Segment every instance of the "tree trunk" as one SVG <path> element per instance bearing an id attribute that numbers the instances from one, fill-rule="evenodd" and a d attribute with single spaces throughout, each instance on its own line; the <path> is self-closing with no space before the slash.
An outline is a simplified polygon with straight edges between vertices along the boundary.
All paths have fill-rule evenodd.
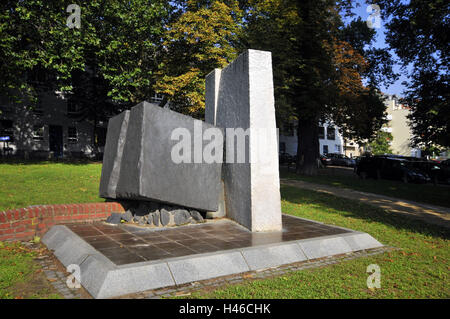
<path id="1" fill-rule="evenodd" d="M 298 123 L 297 135 L 298 139 L 297 152 L 297 157 L 296 172 L 301 174 L 308 175 L 317 175 L 319 155 L 318 125 L 318 121 L 310 120 L 299 120 Z"/>

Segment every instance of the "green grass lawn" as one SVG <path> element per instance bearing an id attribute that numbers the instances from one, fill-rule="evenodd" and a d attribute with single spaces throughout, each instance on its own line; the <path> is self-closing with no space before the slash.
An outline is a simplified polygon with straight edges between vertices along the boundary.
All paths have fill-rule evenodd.
<path id="1" fill-rule="evenodd" d="M 425 225 L 421 222 L 413 221 L 387 213 L 383 210 L 357 202 L 307 190 L 282 186 L 282 209 L 284 213 L 345 227 L 369 233 L 385 245 L 400 248 L 383 254 L 348 261 L 324 267 L 293 272 L 284 276 L 252 281 L 242 284 L 229 286 L 210 292 L 199 292 L 194 294 L 192 298 L 363 298 L 450 298 L 449 265 L 450 252 L 449 231 L 438 227 Z M 368 290 L 366 283 L 368 275 L 366 269 L 369 264 L 378 264 L 381 269 L 381 289 Z"/>
<path id="2" fill-rule="evenodd" d="M 283 178 L 295 179 L 315 183 L 336 186 L 336 187 L 347 188 L 365 192 L 372 193 L 403 199 L 426 203 L 439 206 L 450 207 L 450 187 L 443 185 L 403 183 L 399 181 L 367 179 L 365 180 L 361 179 L 351 171 L 346 170 L 342 168 L 330 168 L 320 169 L 318 176 L 309 176 L 299 175 L 288 171 L 284 168 L 280 170 L 280 176 Z"/>
<path id="3" fill-rule="evenodd" d="M 105 200 L 98 197 L 98 192 L 101 170 L 101 164 L 95 163 L 82 163 L 78 164 L 62 163 L 42 162 L 40 163 L 20 163 L 16 164 L 6 163 L 0 163 L 0 211 L 40 204 L 61 204 L 95 202 L 101 202 Z"/>
<path id="4" fill-rule="evenodd" d="M 34 262 L 33 258 L 37 256 L 37 252 L 29 249 L 18 243 L 6 243 L 0 242 L 0 299 L 20 299 L 24 298 L 31 299 L 57 299 L 61 298 L 59 295 L 46 279 L 38 264 Z"/>

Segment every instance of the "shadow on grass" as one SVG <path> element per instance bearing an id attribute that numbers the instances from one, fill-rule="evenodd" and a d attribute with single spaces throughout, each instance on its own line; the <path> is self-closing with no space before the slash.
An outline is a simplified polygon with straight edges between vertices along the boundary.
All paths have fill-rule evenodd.
<path id="1" fill-rule="evenodd" d="M 340 198 L 332 195 L 319 193 L 311 190 L 301 189 L 294 187 L 282 185 L 281 188 L 282 199 L 295 204 L 304 204 L 333 209 L 333 210 L 346 212 L 346 216 L 370 222 L 374 222 L 381 223 L 392 226 L 399 230 L 405 230 L 441 238 L 446 239 L 450 239 L 450 230 L 442 226 L 428 224 L 422 221 L 409 218 L 393 213 L 389 213 L 382 209 L 365 204 L 358 201 Z"/>

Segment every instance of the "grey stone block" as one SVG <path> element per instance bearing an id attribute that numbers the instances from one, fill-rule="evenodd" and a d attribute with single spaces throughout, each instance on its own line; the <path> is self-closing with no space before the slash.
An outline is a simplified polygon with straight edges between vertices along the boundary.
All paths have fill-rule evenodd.
<path id="1" fill-rule="evenodd" d="M 251 270 L 263 269 L 301 261 L 307 260 L 307 258 L 300 248 L 298 244 L 285 244 L 283 245 L 277 245 L 266 247 L 261 247 L 254 249 L 245 249 L 242 253 L 249 266 Z"/>
<path id="2" fill-rule="evenodd" d="M 119 178 L 116 190 L 116 197 L 124 199 L 149 200 L 178 205 L 195 209 L 209 211 L 216 210 L 220 189 L 221 163 L 194 162 L 194 147 L 193 143 L 194 133 L 203 134 L 204 130 L 215 126 L 146 102 L 142 102 L 131 109 L 125 143 L 123 149 Z M 172 159 L 172 150 L 180 141 L 178 136 L 172 136 L 173 131 L 180 128 L 191 134 L 191 163 L 175 163 Z M 209 141 L 200 140 L 198 147 L 208 145 Z"/>
<path id="3" fill-rule="evenodd" d="M 351 233 L 351 235 L 343 237 L 343 238 L 351 248 L 353 252 L 354 251 L 369 249 L 376 248 L 384 246 L 374 238 L 368 234 L 366 233 Z"/>
<path id="4" fill-rule="evenodd" d="M 143 225 L 147 224 L 147 216 L 143 216 L 138 219 L 138 223 L 141 225 Z"/>
<path id="5" fill-rule="evenodd" d="M 320 238 L 308 240 L 303 240 L 299 242 L 299 244 L 306 255 L 309 259 L 315 259 L 323 257 L 330 256 L 347 253 L 352 251 L 352 249 L 344 239 L 340 236 L 335 236 L 327 238 Z"/>
<path id="6" fill-rule="evenodd" d="M 249 268 L 240 252 L 225 252 L 221 254 L 210 255 L 198 257 L 187 258 L 168 262 L 168 264 L 177 285 L 211 278 L 249 271 Z"/>
<path id="7" fill-rule="evenodd" d="M 154 212 L 153 215 L 153 224 L 156 226 L 160 226 L 160 211 L 158 210 Z"/>
<path id="8" fill-rule="evenodd" d="M 149 225 L 153 225 L 154 214 L 156 213 L 150 213 L 148 216 L 147 220 L 147 224 Z"/>
<path id="9" fill-rule="evenodd" d="M 101 197 L 108 198 L 116 198 L 116 189 L 119 177 L 123 150 L 128 124 L 130 111 L 125 111 L 109 120 L 108 125 L 106 144 L 105 145 L 99 192 Z"/>
<path id="10" fill-rule="evenodd" d="M 198 211 L 192 210 L 189 212 L 191 216 L 195 221 L 199 223 L 203 223 L 204 221 L 203 217 L 202 216 Z"/>
<path id="11" fill-rule="evenodd" d="M 100 291 L 97 295 L 97 298 L 105 298 L 118 296 L 131 293 L 175 285 L 174 281 L 166 263 L 158 263 L 152 265 L 136 266 L 131 269 L 123 268 L 116 269 L 108 272 Z"/>
<path id="12" fill-rule="evenodd" d="M 132 215 L 131 211 L 127 210 L 122 216 L 122 219 L 127 222 L 129 222 L 133 219 L 133 215 Z"/>
<path id="13" fill-rule="evenodd" d="M 66 227 L 62 225 L 52 227 L 52 232 L 45 235 L 42 240 L 43 242 L 49 249 L 53 250 L 54 255 L 65 265 L 75 264 L 78 265 L 91 253 L 93 248 L 78 236 Z"/>
<path id="14" fill-rule="evenodd" d="M 281 203 L 279 187 L 278 148 L 276 129 L 271 53 L 257 50 L 247 50 L 218 74 L 216 70 L 207 77 L 206 84 L 207 99 L 205 112 L 207 121 L 214 123 L 220 128 L 250 130 L 250 134 L 247 138 L 245 144 L 245 158 L 243 162 L 237 164 L 236 152 L 231 151 L 237 149 L 238 142 L 234 134 L 226 133 L 226 163 L 224 167 L 223 179 L 225 184 L 225 193 L 227 216 L 253 231 L 281 231 Z M 260 133 L 266 133 L 262 140 Z"/>
<path id="15" fill-rule="evenodd" d="M 171 211 L 174 217 L 174 221 L 177 226 L 178 226 L 189 223 L 190 221 L 191 216 L 187 210 L 178 209 L 178 210 Z"/>
<path id="16" fill-rule="evenodd" d="M 171 216 L 170 212 L 165 209 L 162 209 L 161 212 L 160 219 L 161 223 L 163 226 L 167 226 L 170 222 Z"/>
<path id="17" fill-rule="evenodd" d="M 111 214 L 106 220 L 107 223 L 114 224 L 119 224 L 121 223 L 122 215 L 124 214 L 120 213 L 111 213 Z"/>

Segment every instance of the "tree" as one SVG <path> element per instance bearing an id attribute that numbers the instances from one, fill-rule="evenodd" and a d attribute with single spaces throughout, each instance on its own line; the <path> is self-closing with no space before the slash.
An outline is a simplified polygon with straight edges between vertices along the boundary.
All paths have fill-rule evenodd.
<path id="1" fill-rule="evenodd" d="M 390 146 L 390 144 L 393 139 L 393 137 L 391 133 L 383 131 L 379 130 L 381 131 L 378 131 L 376 136 L 369 144 L 370 150 L 373 155 L 375 155 L 392 154 L 392 150 Z"/>
<path id="2" fill-rule="evenodd" d="M 250 2 L 245 19 L 247 21 L 242 46 L 271 51 L 273 56 L 275 90 L 277 114 L 285 119 L 295 119 L 298 124 L 297 172 L 311 175 L 316 173 L 319 153 L 318 130 L 319 122 L 332 121 L 341 128 L 346 138 L 362 139 L 371 137 L 382 127 L 385 106 L 377 88 L 375 74 L 392 71 L 388 65 L 382 70 L 372 66 L 370 56 L 382 55 L 378 52 L 365 50 L 365 46 L 372 41 L 374 33 L 361 21 L 351 24 L 348 29 L 343 25 L 340 12 L 344 7 L 348 9 L 349 3 L 329 0 L 292 2 L 283 0 L 267 1 L 254 0 Z M 369 85 L 363 85 L 363 77 L 369 78 Z"/>
<path id="3" fill-rule="evenodd" d="M 77 119 L 92 121 L 94 136 L 97 122 L 102 119 L 150 97 L 154 91 L 153 86 L 156 82 L 156 72 L 158 68 L 164 26 L 169 18 L 172 7 L 166 0 L 145 0 L 111 1 L 93 0 L 80 3 L 81 11 L 80 16 L 81 28 L 69 28 L 65 23 L 70 14 L 66 11 L 68 2 L 60 0 L 38 0 L 16 1 L 6 0 L 0 4 L 0 56 L 1 62 L 0 93 L 18 97 L 24 96 L 34 98 L 39 90 L 60 90 L 70 95 L 80 109 Z M 44 81 L 35 82 L 29 75 L 33 74 L 48 75 Z"/>
<path id="4" fill-rule="evenodd" d="M 60 0 L 31 0 L 27 1 L 6 1 L 1 4 L 0 24 L 1 28 L 0 53 L 3 63 L 0 69 L 4 75 L 0 80 L 1 93 L 7 93 L 11 91 L 31 92 L 34 88 L 33 84 L 26 81 L 26 75 L 35 68 L 55 75 L 47 85 L 53 85 L 63 91 L 70 91 L 72 87 L 72 77 L 75 71 L 95 71 L 96 75 L 105 79 L 108 86 L 107 95 L 114 101 L 135 103 L 148 96 L 155 81 L 155 73 L 158 64 L 157 55 L 165 22 L 169 16 L 170 7 L 165 0 L 152 0 L 110 1 L 106 6 L 102 0 L 89 1 L 81 3 L 81 28 L 69 28 L 65 23 L 70 14 L 66 12 L 67 2 Z"/>
<path id="5" fill-rule="evenodd" d="M 414 136 L 413 141 L 415 145 L 430 149 L 434 145 L 445 147 L 450 147 L 450 108 L 448 100 L 450 90 L 449 83 L 449 44 L 450 24 L 449 20 L 450 6 L 449 1 L 437 0 L 412 0 L 407 2 L 398 0 L 393 1 L 382 0 L 377 3 L 381 6 L 382 16 L 388 30 L 386 39 L 390 46 L 400 58 L 405 70 L 409 66 L 412 70 L 409 76 L 410 80 L 405 93 L 405 102 L 411 109 L 410 119 Z"/>
<path id="6" fill-rule="evenodd" d="M 237 39 L 241 28 L 240 24 L 242 13 L 238 5 L 238 1 L 190 1 L 181 1 L 181 8 L 167 28 L 164 33 L 163 52 L 155 90 L 159 93 L 164 94 L 171 104 L 171 108 L 183 113 L 192 115 L 199 118 L 204 117 L 204 104 L 205 76 L 215 68 L 222 68 L 232 61 L 237 55 L 237 50 L 233 44 Z"/>

